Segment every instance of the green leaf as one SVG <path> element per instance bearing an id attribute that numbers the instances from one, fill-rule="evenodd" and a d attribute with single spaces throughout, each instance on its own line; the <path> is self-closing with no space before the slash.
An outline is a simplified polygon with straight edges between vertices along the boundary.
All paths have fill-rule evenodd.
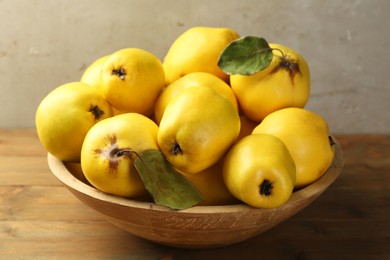
<path id="1" fill-rule="evenodd" d="M 185 209 L 193 206 L 203 200 L 201 193 L 196 188 L 187 178 L 175 170 L 175 169 L 165 158 L 159 150 L 152 149 L 150 150 L 146 150 L 139 154 L 139 156 L 135 159 L 134 164 L 144 184 L 146 189 L 152 196 L 156 204 L 168 207 L 174 209 Z"/>
<path id="2" fill-rule="evenodd" d="M 218 62 L 218 66 L 227 74 L 231 75 L 235 74 L 246 75 L 250 75 L 255 73 L 268 67 L 272 60 L 273 56 L 272 50 L 268 43 L 264 38 L 253 36 L 246 36 L 233 41 L 224 49 L 219 58 Z"/>

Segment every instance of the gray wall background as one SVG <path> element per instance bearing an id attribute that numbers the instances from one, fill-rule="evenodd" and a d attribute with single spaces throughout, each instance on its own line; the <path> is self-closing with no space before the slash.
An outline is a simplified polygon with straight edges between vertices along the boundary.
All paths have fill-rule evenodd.
<path id="1" fill-rule="evenodd" d="M 0 0 L 0 128 L 33 127 L 36 107 L 47 93 L 58 86 L 71 81 L 77 81 L 86 67 L 97 58 L 125 47 L 137 47 L 151 52 L 162 59 L 174 39 L 190 27 L 197 26 L 230 27 L 239 32 L 241 36 L 250 35 L 264 36 L 269 42 L 278 42 L 298 50 L 309 62 L 312 78 L 312 93 L 307 108 L 320 114 L 326 119 L 334 133 L 390 133 L 389 46 L 390 0 L 325 0 L 321 1 L 261 0 L 196 0 L 62 0 Z"/>

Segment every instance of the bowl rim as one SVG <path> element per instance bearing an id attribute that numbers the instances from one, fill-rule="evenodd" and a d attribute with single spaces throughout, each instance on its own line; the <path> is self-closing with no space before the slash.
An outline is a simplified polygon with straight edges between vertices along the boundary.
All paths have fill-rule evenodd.
<path id="1" fill-rule="evenodd" d="M 255 211 L 276 210 L 272 209 L 256 208 L 243 203 L 239 204 L 220 205 L 210 206 L 195 206 L 182 210 L 176 210 L 150 202 L 145 202 L 113 195 L 105 193 L 83 182 L 75 177 L 66 167 L 64 162 L 60 160 L 50 153 L 47 153 L 47 159 L 49 167 L 58 180 L 70 188 L 98 200 L 110 203 L 113 203 L 127 207 L 150 210 L 168 212 L 199 213 L 221 213 L 247 211 Z M 321 177 L 311 184 L 301 189 L 294 191 L 289 200 L 278 208 L 285 206 L 289 204 L 294 204 L 303 199 L 314 196 L 318 196 L 338 178 L 344 165 L 342 148 L 337 139 L 332 136 L 332 137 L 335 142 L 335 154 L 334 159 L 328 169 Z"/>

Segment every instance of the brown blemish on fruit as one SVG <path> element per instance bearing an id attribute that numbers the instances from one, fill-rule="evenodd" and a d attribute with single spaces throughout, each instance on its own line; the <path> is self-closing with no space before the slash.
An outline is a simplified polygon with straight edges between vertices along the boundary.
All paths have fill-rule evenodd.
<path id="1" fill-rule="evenodd" d="M 276 67 L 271 71 L 271 74 L 275 73 L 282 69 L 287 70 L 289 74 L 292 83 L 294 86 L 294 79 L 296 74 L 301 74 L 301 72 L 298 64 L 296 61 L 289 59 L 291 58 L 285 55 L 282 55 L 282 57 L 280 57 L 280 61 Z"/>
<path id="2" fill-rule="evenodd" d="M 264 196 L 270 196 L 272 193 L 273 186 L 271 182 L 269 180 L 265 179 L 260 185 L 260 194 Z"/>
<path id="3" fill-rule="evenodd" d="M 115 159 L 117 160 L 110 160 L 109 163 L 109 172 L 110 174 L 114 174 L 118 173 L 119 161 L 119 159 Z"/>
<path id="4" fill-rule="evenodd" d="M 88 111 L 90 112 L 94 115 L 94 119 L 97 120 L 98 120 L 105 114 L 103 110 L 102 110 L 96 105 L 91 105 Z"/>
<path id="5" fill-rule="evenodd" d="M 117 136 L 115 134 L 111 134 L 113 135 L 108 136 L 109 141 L 110 139 L 110 143 L 113 147 L 117 142 Z"/>
<path id="6" fill-rule="evenodd" d="M 118 69 L 113 69 L 111 72 L 112 75 L 116 75 L 117 76 L 123 81 L 125 78 L 126 74 L 127 74 L 125 69 L 122 67 Z"/>

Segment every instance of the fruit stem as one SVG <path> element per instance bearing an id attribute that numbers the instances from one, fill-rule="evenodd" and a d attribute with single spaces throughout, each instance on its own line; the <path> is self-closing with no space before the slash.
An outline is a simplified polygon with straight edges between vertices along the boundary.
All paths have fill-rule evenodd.
<path id="1" fill-rule="evenodd" d="M 277 48 L 270 48 L 271 50 L 275 50 L 280 52 L 282 56 L 281 58 L 281 62 L 273 69 L 271 73 L 275 73 L 276 72 L 280 69 L 282 68 L 288 70 L 292 83 L 294 83 L 294 78 L 296 73 L 301 73 L 300 70 L 298 63 L 288 58 L 281 49 Z"/>
<path id="2" fill-rule="evenodd" d="M 291 60 L 288 59 L 288 58 L 281 49 L 277 48 L 271 48 L 271 50 L 275 50 L 280 52 L 282 56 L 281 59 L 281 63 L 279 64 L 283 67 L 287 68 L 291 70 L 295 69 L 297 68 L 293 68 L 296 67 L 297 67 L 298 71 L 299 69 L 296 63 L 291 61 Z"/>
<path id="3" fill-rule="evenodd" d="M 140 155 L 135 151 L 127 148 L 123 149 L 116 148 L 111 151 L 111 156 L 116 157 L 120 157 L 125 156 L 130 157 L 130 155 L 135 155 L 139 158 L 141 159 Z"/>
<path id="4" fill-rule="evenodd" d="M 281 49 L 277 48 L 268 48 L 273 51 L 274 50 L 279 51 L 281 53 L 282 57 L 282 62 L 286 62 L 287 60 L 287 59 L 284 53 Z"/>

